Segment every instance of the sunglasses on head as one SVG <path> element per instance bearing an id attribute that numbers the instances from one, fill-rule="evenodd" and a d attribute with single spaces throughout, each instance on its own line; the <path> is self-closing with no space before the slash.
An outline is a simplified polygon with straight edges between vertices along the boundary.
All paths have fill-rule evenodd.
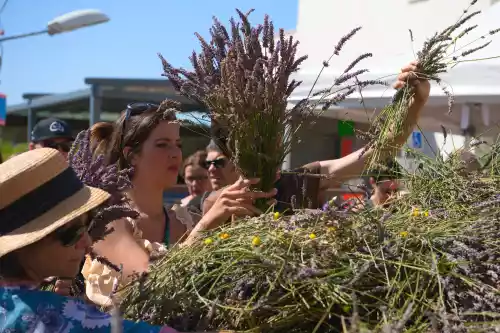
<path id="1" fill-rule="evenodd" d="M 123 123 L 121 139 L 122 144 L 123 143 L 125 132 L 126 123 L 130 118 L 130 117 L 138 115 L 150 110 L 157 109 L 161 106 L 157 105 L 159 104 L 140 102 L 134 102 L 136 103 L 131 103 L 127 105 L 125 112 L 125 117 Z"/>
<path id="2" fill-rule="evenodd" d="M 55 149 L 66 153 L 70 151 L 72 144 L 73 143 L 69 141 L 67 142 L 58 142 L 48 141 L 44 141 L 43 144 L 44 147 Z"/>
<path id="3" fill-rule="evenodd" d="M 58 241 L 65 247 L 70 247 L 75 245 L 78 243 L 85 233 L 88 233 L 91 227 L 88 223 L 84 223 L 80 217 L 72 222 L 56 230 L 54 234 Z"/>
<path id="4" fill-rule="evenodd" d="M 140 102 L 135 102 L 137 103 L 132 103 L 128 104 L 126 109 L 125 120 L 127 120 L 132 116 L 134 116 L 150 110 L 157 109 L 160 107 L 158 104 L 141 102 Z"/>
<path id="5" fill-rule="evenodd" d="M 208 169 L 212 165 L 216 168 L 224 168 L 227 164 L 227 159 L 225 158 L 217 158 L 219 159 L 211 160 L 206 160 L 204 163 L 205 168 Z"/>

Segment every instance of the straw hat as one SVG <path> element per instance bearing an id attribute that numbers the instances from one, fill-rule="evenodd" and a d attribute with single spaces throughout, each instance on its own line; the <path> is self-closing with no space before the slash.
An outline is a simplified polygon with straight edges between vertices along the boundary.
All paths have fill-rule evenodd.
<path id="1" fill-rule="evenodd" d="M 40 240 L 62 226 L 99 205 L 109 198 L 109 194 L 99 189 L 85 186 L 70 167 L 63 156 L 56 150 L 48 148 L 41 148 L 18 155 L 0 165 L 0 257 L 8 253 L 36 242 Z"/>

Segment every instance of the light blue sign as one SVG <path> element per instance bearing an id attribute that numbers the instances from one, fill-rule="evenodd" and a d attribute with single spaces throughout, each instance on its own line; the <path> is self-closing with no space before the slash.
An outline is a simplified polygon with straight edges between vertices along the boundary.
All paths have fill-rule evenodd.
<path id="1" fill-rule="evenodd" d="M 5 126 L 6 124 L 6 115 L 7 107 L 6 96 L 0 93 L 0 126 Z"/>
<path id="2" fill-rule="evenodd" d="M 423 146 L 422 139 L 422 133 L 419 131 L 414 131 L 412 134 L 412 148 L 417 149 L 422 149 L 422 144 Z"/>

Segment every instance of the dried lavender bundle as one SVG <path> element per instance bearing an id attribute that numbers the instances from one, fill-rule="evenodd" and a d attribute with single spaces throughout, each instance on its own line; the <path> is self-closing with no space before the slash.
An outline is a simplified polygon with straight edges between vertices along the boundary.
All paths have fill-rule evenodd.
<path id="1" fill-rule="evenodd" d="M 85 130 L 78 134 L 68 156 L 69 163 L 78 176 L 85 185 L 102 189 L 110 194 L 110 199 L 95 212 L 91 224 L 90 232 L 93 239 L 97 240 L 105 236 L 106 226 L 109 222 L 126 217 L 136 218 L 139 213 L 129 208 L 124 192 L 131 187 L 130 176 L 134 170 L 128 169 L 118 170 L 118 165 L 106 165 L 104 157 L 102 155 L 95 157 L 91 151 L 90 136 L 90 130 Z"/>
<path id="2" fill-rule="evenodd" d="M 310 102 L 308 98 L 303 100 L 293 109 L 287 111 L 287 99 L 300 83 L 290 78 L 307 56 L 296 57 L 298 42 L 291 37 L 286 37 L 283 29 L 279 30 L 278 41 L 274 36 L 274 26 L 266 14 L 262 25 L 252 26 L 248 18 L 251 11 L 245 14 L 237 10 L 240 22 L 231 19 L 229 28 L 224 27 L 216 17 L 210 32 L 211 40 L 207 41 L 196 33 L 202 47 L 199 53 L 194 52 L 190 58 L 194 71 L 174 67 L 160 55 L 163 64 L 164 74 L 182 94 L 201 103 L 207 107 L 213 125 L 222 127 L 223 139 L 218 141 L 226 155 L 232 158 L 235 164 L 246 177 L 257 177 L 261 179 L 258 189 L 267 190 L 272 188 L 275 181 L 276 173 L 290 149 L 297 132 L 303 124 L 310 122 L 309 118 L 318 111 L 318 105 L 326 105 L 323 109 L 340 102 L 355 91 L 357 86 L 365 86 L 374 82 L 349 83 L 367 70 L 356 70 L 355 65 L 372 54 L 365 54 L 358 57 L 332 85 L 331 89 L 324 90 L 315 95 L 321 95 L 320 101 Z M 356 28 L 344 37 L 335 48 L 334 55 L 338 54 L 344 45 L 360 28 Z M 288 131 L 286 126 L 295 120 L 294 131 Z"/>
<path id="3" fill-rule="evenodd" d="M 245 331 L 310 333 L 315 332 L 389 333 L 406 332 L 426 333 L 433 332 L 495 332 L 500 301 L 500 182 L 481 173 L 463 173 L 464 166 L 458 154 L 445 161 L 422 158 L 423 167 L 415 174 L 402 176 L 410 193 L 397 199 L 387 211 L 370 207 L 353 214 L 348 209 L 331 207 L 323 211 L 299 210 L 292 216 L 263 215 L 209 232 L 191 247 L 175 248 L 165 257 L 154 263 L 147 278 L 130 284 L 122 292 L 122 310 L 126 318 L 147 320 L 152 323 L 172 326 L 180 331 L 230 329 Z"/>
<path id="4" fill-rule="evenodd" d="M 471 8 L 476 4 L 477 0 L 472 0 L 468 8 L 464 10 L 462 15 L 455 24 L 451 25 L 427 40 L 424 44 L 422 48 L 417 54 L 418 65 L 416 75 L 421 78 L 436 82 L 442 86 L 443 91 L 448 97 L 448 112 L 452 113 L 453 97 L 447 86 L 443 85 L 440 75 L 446 72 L 453 67 L 475 52 L 488 46 L 491 42 L 489 38 L 499 32 L 500 29 L 492 30 L 481 36 L 472 42 L 460 47 L 456 47 L 457 42 L 478 26 L 476 25 L 468 27 L 465 25 L 474 17 L 480 13 L 480 11 L 470 12 Z M 393 149 L 389 145 L 389 138 L 393 136 L 408 130 L 404 125 L 410 103 L 414 93 L 412 86 L 406 86 L 398 91 L 397 91 L 393 97 L 391 104 L 384 108 L 378 116 L 371 130 L 373 139 L 371 145 L 378 150 Z M 379 154 L 373 154 L 370 165 L 379 160 Z M 413 42 L 413 35 L 410 30 L 410 34 Z"/>

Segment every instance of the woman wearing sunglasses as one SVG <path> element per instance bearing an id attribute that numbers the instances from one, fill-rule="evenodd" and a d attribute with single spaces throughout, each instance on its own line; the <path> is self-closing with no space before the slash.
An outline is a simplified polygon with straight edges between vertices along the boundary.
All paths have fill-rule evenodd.
<path id="1" fill-rule="evenodd" d="M 91 244 L 87 231 L 89 224 L 89 212 L 105 202 L 110 195 L 102 190 L 85 186 L 81 182 L 60 153 L 53 149 L 41 148 L 16 156 L 0 165 L 0 332 L 64 332 L 68 333 L 87 332 L 111 332 L 111 316 L 98 311 L 95 307 L 86 305 L 84 301 L 37 289 L 43 280 L 51 276 L 74 277 L 77 273 L 86 250 Z M 122 332 L 176 332 L 170 328 L 155 327 L 143 322 L 122 321 Z"/>
<path id="2" fill-rule="evenodd" d="M 97 304 L 105 306 L 111 304 L 110 295 L 114 281 L 121 276 L 127 277 L 129 273 L 146 271 L 150 257 L 165 250 L 168 246 L 183 242 L 189 244 L 195 240 L 200 231 L 213 228 L 226 221 L 232 215 L 251 215 L 260 213 L 253 206 L 252 201 L 258 198 L 271 198 L 275 192 L 257 193 L 248 191 L 249 186 L 257 181 L 242 179 L 225 189 L 220 199 L 215 204 L 210 213 L 205 215 L 195 226 L 187 208 L 176 205 L 169 210 L 164 206 L 163 192 L 176 184 L 182 161 L 182 155 L 180 135 L 180 125 L 176 118 L 177 104 L 168 100 L 161 105 L 146 103 L 131 103 L 114 124 L 113 130 L 107 137 L 103 135 L 95 136 L 98 141 L 90 144 L 104 152 L 107 164 L 116 164 L 119 169 L 133 168 L 132 189 L 126 193 L 133 208 L 141 214 L 137 220 L 116 221 L 111 224 L 112 230 L 104 239 L 93 245 L 93 252 L 108 259 L 112 263 L 117 266 L 123 265 L 124 275 L 97 260 L 87 259 L 82 272 L 86 280 L 86 296 Z M 139 247 L 144 250 L 142 255 L 130 256 L 129 249 Z"/>

